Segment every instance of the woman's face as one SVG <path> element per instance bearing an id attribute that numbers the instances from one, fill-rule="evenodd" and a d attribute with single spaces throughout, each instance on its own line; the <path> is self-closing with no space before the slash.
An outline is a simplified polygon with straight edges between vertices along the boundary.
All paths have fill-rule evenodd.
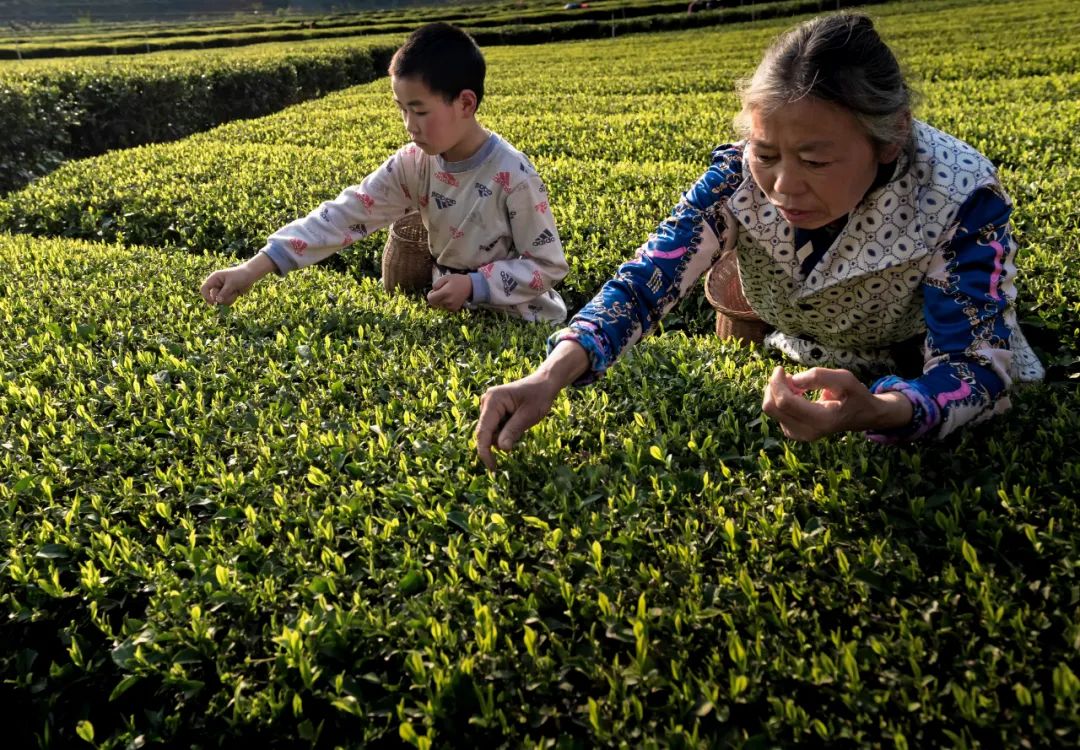
<path id="1" fill-rule="evenodd" d="M 815 229 L 826 225 L 851 212 L 861 200 L 874 181 L 879 163 L 893 161 L 900 150 L 892 146 L 879 155 L 851 112 L 839 106 L 811 97 L 804 98 L 765 114 L 756 109 L 751 111 L 751 129 L 747 152 L 750 171 L 755 181 L 789 224 L 804 229 Z"/>

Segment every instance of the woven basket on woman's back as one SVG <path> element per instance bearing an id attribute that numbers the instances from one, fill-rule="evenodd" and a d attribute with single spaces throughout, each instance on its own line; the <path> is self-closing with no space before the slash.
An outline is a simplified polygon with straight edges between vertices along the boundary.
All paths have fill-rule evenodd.
<path id="1" fill-rule="evenodd" d="M 746 299 L 742 289 L 736 252 L 732 249 L 727 249 L 706 275 L 706 296 L 710 304 L 716 311 L 716 335 L 721 338 L 743 339 L 749 342 L 761 343 L 769 331 L 771 327 L 756 316 Z"/>
<path id="2" fill-rule="evenodd" d="M 392 224 L 389 229 L 389 235 L 384 248 L 382 260 L 382 284 L 388 292 L 400 287 L 404 292 L 419 292 L 431 285 L 434 262 L 429 248 L 427 231 L 423 224 L 419 213 L 415 212 L 406 216 Z"/>

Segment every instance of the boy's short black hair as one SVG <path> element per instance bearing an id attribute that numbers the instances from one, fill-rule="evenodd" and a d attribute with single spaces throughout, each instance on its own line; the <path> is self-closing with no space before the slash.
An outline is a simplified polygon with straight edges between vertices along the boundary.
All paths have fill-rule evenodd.
<path id="1" fill-rule="evenodd" d="M 422 81 L 432 92 L 442 95 L 448 102 L 454 100 L 463 90 L 470 89 L 476 94 L 478 106 L 483 97 L 486 65 L 483 55 L 473 39 L 464 31 L 443 21 L 424 25 L 412 33 L 401 48 L 394 54 L 389 67 L 389 74 L 397 78 L 414 77 Z"/>

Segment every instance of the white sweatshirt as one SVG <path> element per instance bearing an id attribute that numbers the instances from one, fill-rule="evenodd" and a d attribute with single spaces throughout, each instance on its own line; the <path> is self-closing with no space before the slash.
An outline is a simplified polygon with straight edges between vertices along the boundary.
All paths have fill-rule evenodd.
<path id="1" fill-rule="evenodd" d="M 436 265 L 432 280 L 451 272 L 471 272 L 474 305 L 508 312 L 528 320 L 563 321 L 566 315 L 565 303 L 552 287 L 566 275 L 568 267 L 548 201 L 546 187 L 528 160 L 494 132 L 475 155 L 461 162 L 448 162 L 440 156 L 429 156 L 412 143 L 403 147 L 358 185 L 347 188 L 334 200 L 325 202 L 316 210 L 273 233 L 262 251 L 272 259 L 281 274 L 316 263 L 417 209 L 429 234 L 429 246 Z"/>

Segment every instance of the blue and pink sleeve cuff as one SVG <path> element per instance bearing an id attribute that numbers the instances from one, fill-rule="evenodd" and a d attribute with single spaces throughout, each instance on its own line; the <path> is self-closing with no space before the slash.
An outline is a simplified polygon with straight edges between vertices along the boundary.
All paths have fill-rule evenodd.
<path id="1" fill-rule="evenodd" d="M 927 435 L 940 424 L 942 417 L 941 410 L 933 396 L 922 384 L 891 375 L 879 379 L 870 388 L 871 393 L 876 394 L 891 392 L 902 393 L 912 405 L 913 415 L 909 424 L 899 428 L 877 431 L 866 431 L 866 437 L 871 441 L 883 444 L 894 444 L 915 441 Z"/>
<path id="2" fill-rule="evenodd" d="M 561 329 L 550 336 L 547 341 L 547 354 L 551 353 L 557 345 L 563 341 L 573 341 L 582 347 L 589 357 L 590 367 L 589 371 L 576 380 L 572 385 L 581 386 L 594 382 L 603 376 L 612 360 L 609 348 L 595 325 L 587 321 L 574 321 L 573 326 Z"/>

